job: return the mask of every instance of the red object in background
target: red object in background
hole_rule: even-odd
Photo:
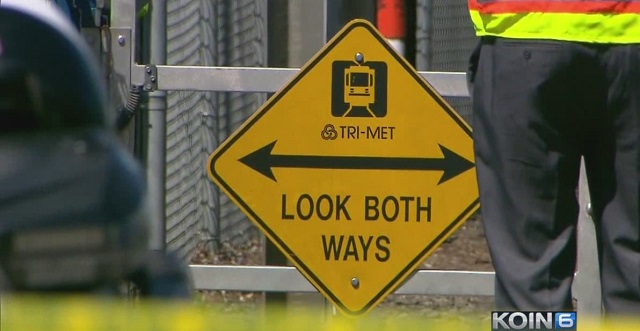
[[[377,28],[385,38],[392,39],[403,39],[405,36],[405,25],[404,0],[377,0]]]

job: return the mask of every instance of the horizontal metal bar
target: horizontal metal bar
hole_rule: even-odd
[[[294,267],[258,266],[239,266],[217,265],[189,265],[194,288],[200,290],[226,290],[249,291],[282,292],[318,292]]]
[[[456,97],[469,97],[468,87],[467,85],[466,74],[462,72],[431,72],[419,71],[418,73],[427,80],[427,81],[441,96]]]
[[[234,67],[181,66],[156,65],[158,90],[181,90],[204,91],[239,92],[275,92],[292,79],[299,69],[289,68],[268,68]],[[458,72],[419,72],[435,89],[441,96],[451,96],[464,97],[468,96],[465,74]],[[139,85],[144,85],[146,76],[145,66],[135,65],[132,74],[132,84]]]
[[[295,267],[262,266],[192,265],[189,266],[195,290],[218,290],[272,292],[318,292]],[[445,295],[457,295],[490,296],[494,295],[494,272],[488,272],[431,270],[419,270],[398,289],[394,294]]]
[[[441,295],[494,296],[494,284],[495,272],[439,270],[420,270],[401,287],[394,293],[399,294]]]

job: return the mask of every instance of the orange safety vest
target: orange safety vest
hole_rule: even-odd
[[[496,36],[508,38],[531,39],[550,39],[594,43],[640,43],[640,0],[614,1],[610,0],[469,0],[469,9],[477,36]]]

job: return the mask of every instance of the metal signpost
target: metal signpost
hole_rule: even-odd
[[[366,313],[395,289],[451,234],[479,208],[470,128],[408,63],[388,45],[374,27],[366,21],[356,20],[346,26],[287,84],[211,155],[209,167],[211,177],[285,254],[317,289],[343,312],[353,315]]]

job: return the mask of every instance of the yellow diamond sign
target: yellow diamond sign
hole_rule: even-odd
[[[209,175],[325,297],[348,315],[359,315],[367,312],[394,290],[452,233],[479,207],[470,128],[411,66],[387,44],[383,37],[367,21],[355,20],[345,27],[281,90],[277,93],[210,156]]]

